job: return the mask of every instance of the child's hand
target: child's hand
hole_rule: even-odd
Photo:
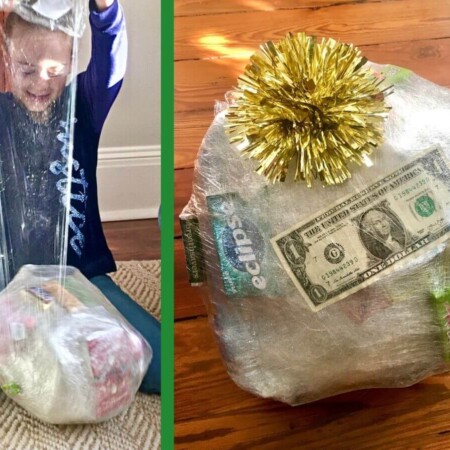
[[[105,10],[114,3],[114,0],[95,0],[96,6],[99,12],[101,12]]]

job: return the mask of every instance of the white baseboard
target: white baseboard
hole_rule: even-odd
[[[139,146],[137,147],[116,147],[100,148],[97,172],[100,212],[102,221],[112,221],[157,218],[160,201],[160,175],[161,169],[160,146]]]

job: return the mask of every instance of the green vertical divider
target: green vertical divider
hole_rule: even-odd
[[[171,450],[174,446],[174,232],[173,228],[174,206],[174,74],[173,66],[174,54],[174,5],[172,0],[166,1],[161,0],[161,122],[162,126],[161,133],[161,253],[162,262],[161,281],[162,294],[161,298],[162,324],[162,368],[161,421],[161,450]]]

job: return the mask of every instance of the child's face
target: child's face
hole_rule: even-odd
[[[32,28],[18,24],[13,30],[9,40],[9,51],[11,60],[12,92],[16,98],[20,100],[30,112],[41,113],[46,111],[61,94],[66,84],[67,77],[70,71],[72,41],[69,36],[61,32]]]

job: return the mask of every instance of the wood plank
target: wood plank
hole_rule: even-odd
[[[195,159],[204,136],[208,128],[214,117],[214,109],[212,105],[210,109],[202,111],[196,111],[180,112],[175,115],[175,124],[174,128],[175,138],[175,158],[174,165],[176,169],[187,168],[192,168]]]
[[[175,280],[174,284],[175,290],[175,320],[183,319],[206,315],[206,310],[202,295],[203,295],[205,288],[193,287],[189,284],[183,245],[181,239],[175,239],[175,252],[174,256],[175,262]]]
[[[182,60],[201,58],[213,58],[243,54],[251,54],[261,43],[271,39],[280,39],[290,32],[302,31],[321,37],[330,37],[353,43],[357,46],[393,42],[442,38],[450,36],[450,0],[398,0],[381,3],[371,3],[345,4],[315,9],[280,10],[269,13],[263,11],[212,15],[206,20],[203,16],[180,17],[175,20],[175,60]]]
[[[175,184],[175,193],[174,216],[174,237],[181,237],[181,229],[179,223],[179,215],[184,207],[188,202],[190,198],[192,190],[193,170],[192,168],[186,169],[175,170],[174,180]]]
[[[215,340],[207,318],[199,318],[175,323],[175,386],[176,422],[195,419],[206,414],[218,414],[227,410],[234,411],[241,408],[256,406],[261,400],[239,389],[229,378],[221,361]],[[214,392],[212,397],[207,396]],[[202,385],[205,393],[202,393]]]
[[[224,101],[224,95],[236,85],[236,81],[238,77],[243,71],[248,61],[248,57],[242,58],[231,58],[211,60],[203,60],[179,61],[175,63],[175,112],[205,110],[214,111],[215,101]]]
[[[361,0],[303,0],[300,2],[297,0],[228,0],[225,2],[220,2],[216,0],[176,0],[175,5],[175,17],[200,15],[227,14],[233,12],[240,12],[263,11],[269,12],[282,9],[317,8],[321,8],[338,4],[360,3]],[[380,2],[380,0],[362,0],[366,2]]]
[[[215,100],[224,100],[224,94],[236,85],[237,78],[243,71],[247,62],[247,58],[228,58],[216,60],[203,60],[181,61],[175,63],[175,89],[176,101],[175,108],[176,112],[199,111],[213,111]],[[421,76],[443,86],[450,86],[450,73],[449,69],[450,53],[450,38],[444,39],[426,40],[375,45],[371,46],[362,46],[361,50],[366,57],[375,62],[383,64],[387,63],[409,68]],[[201,141],[196,134],[185,132],[179,139],[189,136],[195,136],[196,142],[188,143],[184,140],[176,142],[182,146],[176,153],[197,148]],[[190,127],[187,123],[188,115],[180,116],[178,127]],[[196,120],[195,130],[204,129],[207,125],[202,128]],[[183,159],[184,166],[189,157],[176,156]]]
[[[148,220],[120,221],[114,222],[106,222],[102,224],[109,247],[116,261],[142,260],[153,259],[160,259],[160,233],[158,224],[156,219],[150,219]]]
[[[175,385],[176,449],[218,448],[223,449],[254,449],[304,448],[311,449],[391,449],[424,448],[445,449],[450,448],[450,428],[448,422],[448,412],[450,408],[450,375],[434,376],[409,388],[397,389],[377,389],[352,392],[294,408],[269,400],[260,399],[239,389],[229,378],[220,359],[218,349],[206,318],[201,318],[176,323]]]

